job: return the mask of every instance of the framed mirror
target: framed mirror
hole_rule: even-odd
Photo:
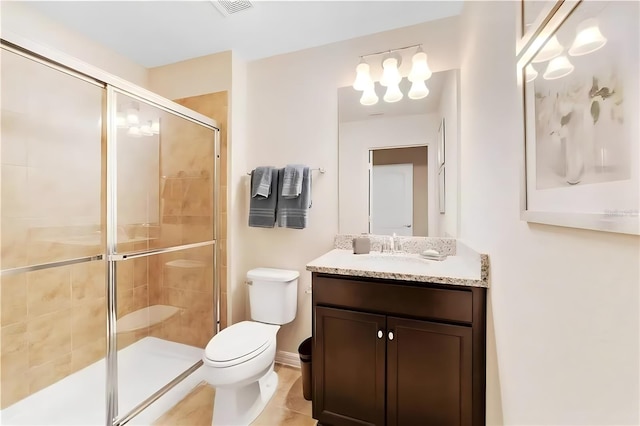
[[[429,96],[417,100],[409,99],[406,95],[399,102],[387,103],[382,100],[385,88],[376,83],[375,88],[380,100],[374,105],[367,106],[360,104],[361,93],[350,86],[338,88],[339,135],[339,233],[427,236],[456,236],[458,227],[457,179],[458,125],[459,109],[458,94],[458,70],[435,72],[427,82]],[[445,151],[447,156],[447,193],[439,193],[439,163]],[[407,94],[410,84],[405,77],[400,84],[401,91]]]

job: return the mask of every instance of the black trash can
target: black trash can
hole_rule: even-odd
[[[312,336],[306,339],[299,345],[298,349],[301,365],[301,370],[303,393],[304,399],[308,400],[312,400]]]

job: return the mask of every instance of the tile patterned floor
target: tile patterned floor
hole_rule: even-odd
[[[251,426],[313,426],[317,423],[311,416],[311,402],[304,400],[302,393],[302,383],[299,369],[277,364],[274,368],[279,377],[278,387],[273,397],[259,417],[253,422]],[[179,403],[172,408],[154,423],[155,426],[211,426],[215,389],[203,382],[199,385]]]

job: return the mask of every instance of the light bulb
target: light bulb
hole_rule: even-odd
[[[579,56],[591,53],[601,48],[606,44],[607,40],[602,34],[598,26],[598,21],[592,18],[585,20],[579,24],[576,30],[577,35],[569,51],[570,56]]]
[[[153,120],[151,126],[151,131],[155,134],[159,134],[160,132],[160,127],[159,118]]]
[[[534,68],[532,64],[528,64],[525,68],[525,80],[527,83],[533,81],[536,77],[537,79],[538,74],[537,70]]]
[[[373,83],[372,83],[367,87],[365,88],[362,95],[360,99],[360,103],[367,106],[376,104],[377,103],[379,98],[378,97],[375,91],[375,87]]]
[[[128,129],[127,134],[130,136],[137,137],[141,137],[142,135],[139,127],[135,126],[133,126]]]
[[[409,81],[414,82],[418,80],[426,80],[430,78],[432,74],[427,62],[427,57],[426,53],[422,51],[421,47],[416,54],[412,57],[412,68],[408,77]]]
[[[417,80],[413,81],[412,85],[408,94],[408,97],[415,100],[425,98],[429,93],[429,89],[427,88],[424,80]]]
[[[398,70],[398,59],[395,57],[387,57],[383,62],[383,74],[380,83],[383,86],[398,85],[402,78]]]
[[[352,87],[356,90],[363,91],[373,82],[370,75],[370,65],[363,61],[358,64],[356,70],[357,74],[355,80]]]
[[[569,74],[574,70],[574,66],[573,66],[565,55],[562,55],[551,60],[548,65],[543,75],[546,80],[552,80],[561,78]]]
[[[118,112],[116,116],[116,124],[118,128],[126,128],[127,126],[127,120],[125,114],[121,112]]]
[[[399,101],[403,98],[403,95],[399,88],[399,86],[396,82],[395,84],[388,84],[387,89],[383,99],[384,99],[385,102],[392,103]]]
[[[537,63],[544,62],[556,57],[561,54],[563,50],[563,46],[559,42],[555,34],[551,39],[548,40],[542,48],[532,60],[533,63]]]
[[[140,128],[140,134],[146,136],[153,136],[154,134],[152,130],[151,123],[151,121],[148,121],[147,124],[143,124]]]

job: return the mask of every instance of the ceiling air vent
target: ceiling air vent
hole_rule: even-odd
[[[214,6],[224,17],[252,8],[253,6],[251,2],[246,0],[211,0],[211,2]]]

